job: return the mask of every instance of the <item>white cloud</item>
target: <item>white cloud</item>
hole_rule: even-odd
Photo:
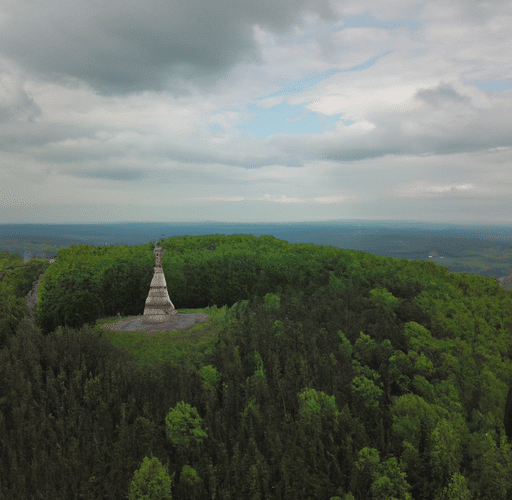
[[[353,198],[351,197],[335,196],[318,196],[320,197],[313,198],[313,202],[323,204],[334,204],[343,203]]]
[[[109,13],[105,3],[52,0],[43,7],[21,0],[0,7],[0,185],[24,206],[70,206],[77,203],[92,206],[130,207],[132,215],[152,205],[169,208],[169,213],[182,206],[207,219],[210,205],[228,218],[279,219],[362,217],[381,218],[425,216],[427,203],[433,203],[430,217],[482,217],[492,220],[497,206],[506,214],[512,200],[512,90],[487,92],[470,83],[511,79],[512,6],[508,2],[422,1],[333,1],[335,16],[323,1],[279,2],[271,7],[252,2],[223,3],[213,7],[199,0],[176,6],[176,13],[156,0],[141,6],[126,4]],[[281,103],[283,126],[262,140],[242,129],[258,108],[264,120]],[[325,130],[314,133],[291,133],[309,115],[325,120]],[[474,199],[485,200],[486,208],[472,206]],[[339,116],[354,123],[332,120]],[[440,200],[455,207],[451,212]]]
[[[397,189],[397,194],[401,196],[410,197],[417,197],[434,196],[450,194],[455,195],[460,193],[473,192],[475,189],[472,184],[451,184],[447,185],[431,184],[427,182],[420,182],[411,186],[402,186]]]

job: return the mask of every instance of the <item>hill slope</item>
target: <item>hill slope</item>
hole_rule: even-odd
[[[271,237],[212,236],[165,239],[164,268],[171,298],[178,309],[214,306],[208,336],[186,338],[186,332],[164,332],[149,338],[146,332],[131,333],[128,341],[94,323],[98,316],[125,304],[124,314],[140,314],[149,284],[153,247],[74,247],[60,251],[58,260],[48,268],[41,283],[37,315],[47,335],[23,321],[0,356],[0,439],[3,444],[0,466],[0,498],[127,498],[132,478],[143,482],[171,474],[173,498],[249,498],[440,499],[479,498],[508,499],[512,494],[512,450],[505,432],[504,415],[509,383],[512,377],[512,295],[491,278],[453,273],[431,262],[381,257],[366,253],[312,245],[292,245]],[[165,355],[152,357],[150,343],[166,343]],[[149,469],[145,456],[156,458],[165,467]],[[78,327],[84,319],[92,324],[74,330],[68,323]],[[85,308],[89,316],[76,314]]]

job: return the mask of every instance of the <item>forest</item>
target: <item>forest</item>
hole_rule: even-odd
[[[433,262],[383,257],[360,251],[310,244],[291,244],[270,236],[218,235],[174,237],[157,242],[164,247],[163,266],[170,297],[178,311],[208,313],[208,322],[185,331],[122,333],[107,328],[117,321],[142,314],[153,272],[155,244],[104,246],[78,245],[60,249],[54,263],[39,258],[26,262],[17,254],[0,253],[0,499],[159,499],[502,500],[512,498],[512,397],[508,391],[512,376],[512,295],[493,278],[453,272]],[[40,276],[35,315],[23,300]]]

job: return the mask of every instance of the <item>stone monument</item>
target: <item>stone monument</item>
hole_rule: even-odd
[[[172,315],[177,313],[169,297],[166,285],[166,282],[162,266],[162,257],[164,250],[162,247],[156,247],[154,251],[155,259],[154,274],[151,283],[142,319],[143,323],[161,323],[166,321]]]

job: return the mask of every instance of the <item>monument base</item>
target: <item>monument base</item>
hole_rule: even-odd
[[[162,323],[168,320],[172,316],[178,314],[174,308],[165,310],[159,309],[147,310],[147,307],[142,318],[142,322],[148,324]]]
[[[176,314],[176,311],[168,295],[164,273],[162,267],[155,267],[154,274],[151,284],[149,293],[146,302],[142,320],[143,323],[163,323],[171,316]]]

